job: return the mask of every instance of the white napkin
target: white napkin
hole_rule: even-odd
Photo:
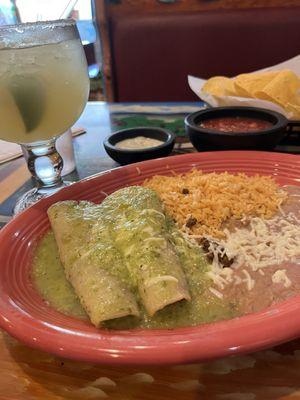
[[[20,145],[13,143],[8,142],[1,140],[0,141],[0,164],[19,157],[23,155]]]
[[[19,157],[24,155],[23,154],[20,145],[13,143],[0,140],[0,165],[6,162],[10,161]],[[72,136],[74,137],[79,135],[85,133],[85,130],[82,128],[72,128]]]

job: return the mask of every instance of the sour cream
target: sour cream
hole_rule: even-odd
[[[156,139],[142,136],[138,136],[136,137],[127,139],[120,141],[115,144],[115,147],[121,149],[144,149],[158,146],[164,143],[163,141]]]

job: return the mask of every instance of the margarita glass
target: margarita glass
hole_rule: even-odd
[[[17,202],[15,212],[21,211],[41,198],[50,194],[64,186],[61,176],[63,161],[56,149],[55,145],[57,137],[69,129],[79,117],[87,102],[89,90],[89,81],[86,60],[75,21],[71,20],[51,21],[21,24],[0,27],[0,138],[4,140],[19,143],[25,148],[28,155],[28,167],[36,183],[36,187],[23,195]],[[37,168],[42,161],[47,168]]]

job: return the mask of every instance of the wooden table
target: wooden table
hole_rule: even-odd
[[[275,399],[285,400],[300,399],[300,340],[293,341],[275,348],[244,356],[235,357],[199,364],[159,367],[155,366],[143,367],[110,367],[61,359],[46,353],[28,348],[5,333],[0,331],[0,400],[73,399],[100,399],[104,398],[121,400],[178,399],[260,400]],[[88,106],[77,125],[87,128],[87,133],[74,139],[77,168],[77,172],[70,175],[69,179],[77,179],[117,165],[106,157],[102,144],[102,139],[120,124],[131,123],[130,114],[118,114],[116,118],[109,114],[107,104],[92,104]],[[32,185],[22,159],[0,166],[0,214],[9,216],[15,198]],[[125,107],[122,112],[130,110],[141,111],[140,108]],[[168,116],[167,124],[174,123],[174,116]],[[297,147],[284,148],[297,152]],[[159,114],[157,121],[166,118]],[[141,114],[135,122],[140,123]],[[190,104],[186,110],[193,109]],[[115,118],[114,125],[110,122]],[[153,121],[153,115],[148,119]]]

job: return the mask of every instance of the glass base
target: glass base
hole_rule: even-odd
[[[15,215],[23,211],[27,208],[34,204],[38,201],[50,195],[55,193],[63,187],[71,185],[74,182],[65,182],[64,180],[63,184],[58,187],[54,187],[52,188],[50,187],[45,190],[45,188],[42,189],[44,190],[39,190],[38,188],[34,188],[30,190],[21,196],[17,201],[13,210],[13,215]]]

